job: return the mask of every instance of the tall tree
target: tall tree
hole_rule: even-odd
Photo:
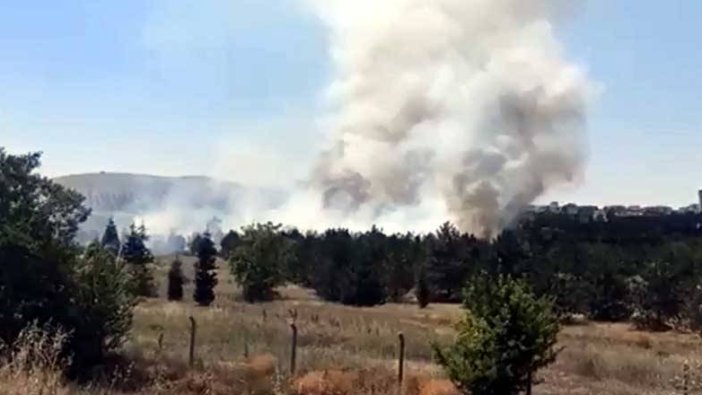
[[[415,284],[417,268],[420,261],[425,258],[423,245],[420,238],[409,233],[402,235],[398,234],[387,237],[387,254],[385,262],[386,264],[387,291],[389,300],[396,302],[400,302],[405,295],[410,291]]]
[[[357,247],[352,259],[352,264],[350,268],[349,290],[345,294],[341,303],[358,306],[372,306],[385,303],[387,299],[386,287],[387,281],[386,270],[387,248],[387,237],[374,226],[370,231],[359,236],[357,240]]]
[[[433,297],[439,302],[455,302],[461,300],[461,290],[471,270],[471,254],[473,250],[475,239],[463,234],[453,225],[447,222],[441,226],[435,234],[427,238],[429,252],[427,274]]]
[[[83,197],[36,173],[40,163],[40,154],[32,154],[16,156],[7,154],[0,147],[0,341],[11,345],[22,329],[31,324],[58,326],[71,333],[64,350],[72,356],[72,364],[78,372],[81,366],[94,366],[110,351],[118,347],[128,331],[131,320],[132,302],[125,285],[123,268],[115,263],[113,257],[107,257],[97,242],[91,254],[82,254],[75,240],[79,225],[87,219],[90,211],[82,205]]]
[[[168,273],[168,300],[173,301],[181,301],[183,298],[183,287],[185,279],[182,269],[182,262],[177,256],[176,259],[172,262],[171,267]]]
[[[152,271],[149,265],[155,261],[153,255],[146,245],[148,238],[145,227],[142,223],[138,228],[135,224],[131,224],[124,244],[122,250],[121,258],[126,262],[130,269],[132,276],[134,292],[137,296],[147,297],[151,297],[155,296],[156,292]]]
[[[318,296],[328,301],[339,302],[346,298],[346,294],[350,292],[351,282],[351,268],[356,250],[356,243],[352,234],[346,229],[328,229],[321,237],[318,244],[319,260],[312,273],[312,284]]]
[[[110,218],[104,232],[101,240],[101,244],[104,249],[109,252],[116,257],[120,249],[121,245],[116,225],[115,224],[113,218]]]
[[[429,304],[431,295],[427,278],[426,269],[422,264],[418,272],[415,290],[417,302],[420,308],[425,309]]]
[[[242,287],[244,299],[249,302],[271,300],[274,296],[274,288],[283,283],[286,270],[295,257],[293,248],[295,243],[283,235],[280,230],[281,226],[270,223],[249,226],[244,228],[239,245],[234,252],[230,261],[231,269],[237,281]]]
[[[235,230],[230,230],[222,239],[220,243],[221,248],[220,251],[220,255],[225,259],[229,259],[232,255],[234,251],[239,244],[240,240],[239,234]]]
[[[198,259],[195,265],[195,288],[193,298],[201,307],[209,306],[215,299],[214,289],[218,282],[216,274],[216,263],[217,251],[209,233],[205,232],[201,237],[197,247],[197,255]]]
[[[195,233],[191,236],[189,244],[189,250],[192,256],[197,256],[200,248],[200,244],[204,236],[199,233]]]

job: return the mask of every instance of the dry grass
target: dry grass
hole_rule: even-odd
[[[62,379],[61,360],[58,356],[66,337],[61,333],[52,334],[41,330],[35,326],[30,326],[22,332],[16,343],[3,348],[6,352],[6,356],[0,363],[0,395],[63,395],[69,393]]]
[[[407,340],[406,378],[404,388],[405,395],[456,395],[456,390],[432,361],[431,342],[449,342],[455,334],[451,326],[460,319],[461,311],[457,306],[433,305],[423,311],[412,305],[388,305],[375,308],[353,308],[320,302],[310,291],[292,287],[281,289],[283,300],[259,305],[244,304],[239,299],[239,292],[225,269],[221,271],[216,303],[209,308],[199,308],[189,299],[181,303],[170,303],[161,299],[144,302],[136,308],[133,334],[123,353],[131,364],[91,388],[70,388],[63,385],[56,360],[44,357],[35,360],[29,356],[38,354],[27,345],[17,348],[27,355],[0,366],[0,394],[162,394],[166,395],[235,394],[295,394],[300,395],[397,394],[396,377],[398,333],[403,332]],[[702,342],[697,336],[672,333],[643,333],[623,324],[587,324],[565,327],[560,337],[560,345],[564,348],[557,362],[538,376],[543,381],[533,392],[540,395],[593,394],[612,395],[657,394],[681,394],[683,372],[686,361],[690,366],[688,386],[694,390],[702,380]],[[293,378],[290,374],[290,335],[291,311],[296,311],[296,324],[299,329],[297,371]],[[190,315],[197,320],[196,367],[190,368],[187,364]],[[47,338],[31,344],[54,344],[55,339]],[[164,276],[168,266],[162,263],[158,277]],[[38,350],[46,350],[52,347],[39,346]],[[189,286],[185,295],[193,294]],[[158,338],[163,335],[161,347]]]

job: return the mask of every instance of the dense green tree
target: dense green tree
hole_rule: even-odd
[[[328,229],[321,237],[318,243],[319,258],[313,271],[312,276],[312,285],[318,296],[328,301],[339,302],[346,299],[346,294],[350,292],[351,282],[351,267],[356,251],[355,240],[352,234],[346,229]]]
[[[39,165],[40,154],[14,156],[8,154],[0,147],[0,340],[11,345],[22,329],[31,324],[59,327],[70,333],[64,352],[71,355],[75,372],[81,371],[81,367],[92,366],[118,347],[125,336],[130,325],[133,300],[126,287],[127,278],[121,266],[96,243],[83,254],[74,240],[79,226],[86,219],[90,212],[82,205],[83,197],[35,173]]]
[[[239,234],[235,230],[230,230],[222,239],[220,243],[221,248],[220,251],[220,255],[225,259],[230,259],[234,251],[239,244],[240,240]]]
[[[111,252],[97,245],[87,249],[83,256],[76,261],[74,310],[69,310],[68,319],[73,329],[70,338],[72,354],[80,356],[80,365],[92,365],[101,361],[108,353],[119,349],[127,338],[132,325],[132,310],[136,303],[134,296],[130,288],[132,279],[125,266],[116,260]]]
[[[243,228],[239,245],[235,250],[230,260],[231,270],[242,290],[244,299],[249,302],[272,300],[275,296],[274,289],[285,281],[284,273],[294,259],[294,242],[284,236],[281,232],[281,226],[270,223],[253,225]]]
[[[427,273],[430,286],[432,290],[431,294],[436,301],[444,302],[461,301],[461,290],[471,271],[475,262],[474,258],[475,248],[474,244],[476,240],[462,233],[452,224],[447,222],[433,235],[427,238],[427,242],[429,250]]]
[[[194,233],[191,237],[190,239],[189,248],[191,255],[196,256],[198,255],[201,241],[202,241],[203,235],[199,233]]]
[[[345,304],[359,306],[372,306],[385,303],[387,299],[385,274],[386,260],[388,255],[386,237],[381,231],[374,227],[369,232],[359,235],[348,276],[347,289],[340,301]]]
[[[198,245],[197,255],[198,259],[195,265],[195,288],[193,298],[200,306],[209,306],[215,299],[214,289],[218,282],[216,274],[216,265],[217,251],[209,233],[205,232],[200,238]]]
[[[552,309],[552,301],[547,298],[537,298],[525,283],[500,275],[496,277],[487,275],[474,278],[466,290],[464,303],[466,308],[465,316],[458,326],[458,336],[454,344],[445,348],[435,346],[436,360],[446,371],[451,380],[466,394],[479,395],[516,395],[527,388],[534,373],[554,361],[557,353],[555,347],[559,330],[558,320]]]
[[[185,277],[182,270],[182,261],[177,257],[171,264],[170,269],[168,273],[168,289],[167,293],[169,301],[182,301],[184,293],[183,290],[183,286],[185,282]]]
[[[289,266],[286,271],[286,276],[289,281],[302,286],[310,288],[314,287],[315,270],[319,269],[321,256],[320,250],[321,242],[321,236],[311,230],[304,235],[296,230],[284,232],[285,236],[294,242],[295,259],[289,261]]]
[[[152,271],[150,266],[154,261],[153,255],[146,245],[148,238],[144,224],[138,227],[134,224],[131,224],[121,251],[121,258],[128,266],[132,276],[132,284],[135,295],[143,297],[152,297],[156,296],[156,288]]]
[[[418,272],[415,290],[417,302],[420,308],[425,309],[429,304],[430,298],[431,298],[429,286],[426,273],[426,268],[422,264]]]
[[[636,276],[632,276],[629,283],[630,287],[629,292],[631,297],[634,323],[643,329],[661,330],[670,328],[671,321],[684,313],[686,300],[694,300],[697,283],[694,274],[694,258],[689,247],[676,241],[659,250],[658,257],[652,257],[652,260],[643,263]]]
[[[397,234],[386,237],[385,242],[387,251],[384,270],[387,274],[383,275],[387,278],[387,293],[389,300],[396,302],[400,302],[405,295],[410,291],[415,284],[415,276],[419,262],[426,259],[425,249],[419,237],[416,238],[410,233],[401,235]]]
[[[118,233],[117,228],[112,218],[110,218],[108,224],[107,224],[101,240],[101,244],[104,249],[111,253],[115,256],[119,253],[121,245]]]

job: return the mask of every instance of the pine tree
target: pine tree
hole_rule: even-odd
[[[208,306],[215,300],[214,288],[218,282],[216,276],[216,261],[217,251],[209,233],[206,232],[202,235],[198,244],[198,248],[197,252],[198,260],[195,266],[195,288],[193,298],[200,306]]]
[[[100,243],[103,248],[114,256],[116,256],[119,252],[121,245],[117,229],[113,219],[110,218],[104,232]]]
[[[383,304],[387,301],[386,282],[384,270],[386,263],[387,251],[386,236],[374,226],[370,231],[359,236],[357,242],[357,251],[353,254],[352,263],[350,270],[350,286],[341,301],[345,304],[359,306],[371,306]]]
[[[483,275],[475,278],[465,291],[464,305],[466,309],[464,317],[457,327],[459,333],[454,344],[444,348],[434,345],[436,360],[445,370],[450,379],[465,393],[476,395],[516,395],[531,386],[531,379],[536,372],[554,361],[557,353],[556,345],[559,328],[558,317],[554,314],[552,300],[546,297],[538,298],[526,283],[503,276],[491,277]]]
[[[184,275],[182,271],[182,263],[178,257],[172,262],[171,267],[168,274],[168,300],[173,301],[181,301],[183,298],[183,287],[185,280]]]
[[[132,277],[133,290],[136,296],[151,297],[155,296],[155,288],[153,276],[149,264],[154,263],[154,258],[151,252],[146,246],[146,242],[148,239],[144,225],[137,227],[134,223],[130,227],[129,233],[122,249],[121,257],[129,266]]]
[[[191,254],[192,255],[197,257],[198,253],[203,236],[199,233],[196,233],[191,236],[189,244],[189,250]]]
[[[426,269],[423,264],[420,268],[417,278],[416,289],[415,291],[416,293],[417,302],[420,308],[424,309],[428,306],[430,299],[430,291],[427,278]]]
[[[238,233],[234,230],[230,230],[222,239],[220,243],[221,249],[221,256],[225,259],[229,259],[240,242],[240,237]]]
[[[435,235],[430,235],[427,239],[429,254],[427,270],[428,281],[432,290],[432,297],[441,302],[451,302],[460,301],[462,288],[467,280],[473,262],[470,253],[475,243],[474,239],[462,233],[453,225],[447,222],[441,226]]]

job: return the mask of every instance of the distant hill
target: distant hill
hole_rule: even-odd
[[[136,216],[145,216],[151,213],[172,211],[176,213],[206,213],[225,218],[249,202],[255,201],[258,207],[274,207],[283,203],[286,198],[286,192],[278,190],[245,187],[239,184],[200,176],[169,177],[139,174],[115,173],[88,173],[58,177],[54,181],[81,194],[87,198],[85,204],[93,210],[91,217],[83,227],[82,239],[92,239],[102,231],[108,219],[113,216],[120,228],[125,228]],[[203,225],[212,217],[198,219]]]

